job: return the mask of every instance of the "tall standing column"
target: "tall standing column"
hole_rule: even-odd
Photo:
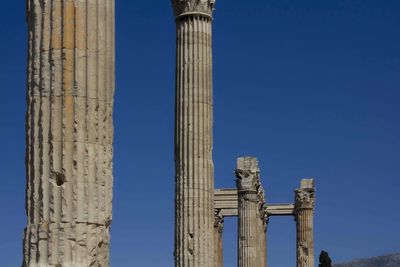
[[[176,177],[175,224],[175,267],[194,267],[213,266],[214,244],[214,175],[212,155],[213,96],[212,87],[212,14],[215,0],[172,0],[176,21],[177,44],[176,49],[176,95],[175,118],[175,155]]]
[[[260,267],[259,248],[259,216],[258,212],[259,204],[257,187],[259,171],[257,159],[250,157],[244,157],[237,160],[237,168],[235,172],[237,178],[238,198],[239,203],[238,204],[238,267]]]
[[[114,0],[27,0],[27,21],[29,29],[28,56],[26,137],[26,210],[28,219],[24,237],[23,266],[48,267],[65,266],[69,267],[109,266],[109,234],[112,217],[112,164],[113,122],[112,118],[114,87]]]
[[[313,220],[315,201],[315,194],[314,179],[303,179],[301,182],[301,187],[295,191],[295,211],[297,238],[297,267],[314,267],[314,248],[313,225]]]

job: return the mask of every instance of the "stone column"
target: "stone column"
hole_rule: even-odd
[[[267,255],[268,241],[267,234],[269,219],[269,217],[265,208],[264,226],[263,224],[264,234],[262,235],[263,241],[263,259],[262,266],[267,267],[268,265],[268,259]]]
[[[112,161],[113,123],[112,119],[114,86],[114,0],[49,0],[45,1],[27,0],[28,46],[26,140],[26,212],[28,218],[24,238],[23,266],[48,267],[65,267],[109,266],[109,234],[112,217]]]
[[[223,216],[218,213],[220,212],[216,212],[215,216],[214,235],[214,252],[215,250],[214,257],[214,265],[212,266],[219,267],[223,267],[223,230],[224,220]]]
[[[263,188],[259,182],[258,189],[258,215],[257,213],[258,219],[258,231],[257,229],[258,235],[258,254],[259,264],[258,266],[262,267],[266,267],[267,265],[267,260],[266,241],[267,243],[266,234],[267,227],[266,222],[267,218],[266,213],[266,206],[265,193]]]
[[[259,223],[260,219],[258,214],[259,202],[257,189],[258,177],[259,173],[258,162],[256,158],[248,157],[244,157],[237,160],[237,168],[235,172],[237,178],[238,198],[239,203],[238,204],[238,267],[260,267],[259,248]]]
[[[214,0],[172,0],[175,15],[177,40],[176,55],[175,145],[176,187],[175,210],[175,267],[193,267],[212,266],[214,262],[214,200],[214,170],[212,156],[213,99],[212,82],[212,14],[214,4]]]
[[[313,218],[315,202],[315,196],[314,179],[303,179],[301,182],[301,187],[295,191],[295,213],[297,236],[297,267],[314,267],[314,249],[313,226]]]

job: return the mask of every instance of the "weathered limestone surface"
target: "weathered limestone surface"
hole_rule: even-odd
[[[315,194],[314,179],[303,179],[301,182],[301,187],[295,191],[295,213],[297,236],[297,267],[314,267],[314,249],[313,226],[313,220],[315,201]]]
[[[177,48],[176,59],[176,94],[175,125],[175,164],[176,168],[175,231],[175,267],[194,267],[213,266],[214,262],[214,170],[212,155],[213,95],[212,88],[212,22],[211,15],[214,5],[213,1],[197,0],[172,0],[176,19]]]
[[[264,190],[260,187],[258,162],[256,158],[250,157],[238,158],[237,164],[237,168],[235,172],[237,178],[238,198],[238,267],[256,267],[265,266],[266,262],[265,249],[264,251],[266,241],[265,234],[265,205]]]
[[[215,209],[219,211],[219,213],[224,217],[234,217],[238,216],[238,190],[233,188],[229,189],[216,189],[214,195]],[[267,217],[278,216],[294,216],[294,204],[269,204],[265,206],[265,212]],[[268,217],[267,220],[268,223]]]
[[[218,212],[217,211],[215,215],[214,236],[214,252],[215,250],[214,257],[214,267],[223,267],[223,236],[224,217]]]
[[[54,267],[109,266],[109,234],[112,217],[112,162],[113,122],[112,118],[114,87],[114,0],[27,0],[27,22],[29,28],[27,94],[26,138],[27,142],[26,157],[26,210],[28,219],[24,239],[23,266]]]
[[[257,251],[259,261],[258,266],[262,267],[266,267],[267,265],[267,257],[266,248],[267,237],[266,239],[267,223],[266,202],[265,193],[259,179],[258,180],[257,188],[258,204],[257,216],[258,218],[257,223],[258,231],[257,229],[258,235],[258,253]]]
[[[234,189],[216,189],[214,192],[214,207],[216,211],[219,214],[224,217],[237,217],[238,215],[238,191],[235,187]]]

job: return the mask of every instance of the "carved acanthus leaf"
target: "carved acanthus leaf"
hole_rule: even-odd
[[[257,183],[258,173],[252,172],[248,170],[237,170],[236,169],[235,174],[237,178],[236,183],[237,181],[237,186],[239,190],[249,190],[256,191],[257,189]]]
[[[175,16],[177,17],[183,14],[188,13],[203,13],[207,14],[211,16],[213,12],[215,3],[215,0],[172,0]]]
[[[314,208],[315,204],[315,194],[314,190],[309,190],[299,189],[297,190],[296,191],[296,197],[295,201],[297,209],[298,208]]]
[[[259,173],[258,160],[254,157],[241,157],[237,159],[237,168],[235,172],[237,187],[239,191],[254,191],[257,193],[260,184],[259,177]]]

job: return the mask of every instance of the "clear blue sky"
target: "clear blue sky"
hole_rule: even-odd
[[[302,177],[316,177],[317,197],[315,239],[316,253],[325,248],[336,262],[400,251],[399,207],[400,195],[400,0],[247,0],[218,0],[214,23],[215,137],[214,155],[217,187],[234,187],[233,171],[236,157],[243,155],[256,155],[260,160],[263,181],[269,202],[289,202],[293,200],[293,192]],[[117,75],[115,111],[115,162],[114,219],[112,229],[111,267],[141,266],[148,267],[173,266],[173,199],[174,187],[173,142],[173,115],[175,30],[170,1],[117,0]],[[2,1],[0,79],[2,84],[0,169],[1,173],[0,200],[1,215],[0,240],[0,267],[18,267],[21,261],[22,233],[25,222],[24,205],[24,142],[26,39],[25,0]],[[269,265],[273,267],[295,266],[295,231],[293,218],[273,219],[269,227]],[[225,229],[225,263],[227,267],[236,266],[236,220],[229,219]]]

